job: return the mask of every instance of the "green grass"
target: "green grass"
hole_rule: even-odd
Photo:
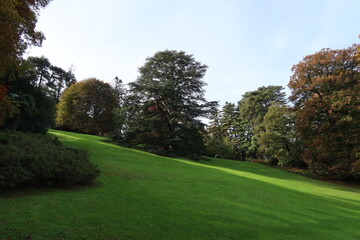
[[[293,239],[322,240],[360,240],[360,190],[317,181],[277,169],[253,163],[221,160],[217,159],[199,162],[161,157],[135,150],[128,149],[102,142],[100,137],[51,130],[50,133],[56,135],[67,145],[89,150],[91,160],[99,165],[102,172],[94,186],[72,189],[59,189],[23,190],[15,192],[0,193],[0,239],[24,237],[30,235],[32,239],[157,239],[240,239],[289,240]]]

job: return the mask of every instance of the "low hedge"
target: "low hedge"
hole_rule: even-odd
[[[98,167],[94,164],[90,162],[87,153],[83,150],[66,147],[57,139],[47,135],[33,134],[10,131],[0,131],[0,187],[10,188],[22,186],[56,186],[60,187],[76,185],[83,185],[92,183],[96,177],[100,174]]]

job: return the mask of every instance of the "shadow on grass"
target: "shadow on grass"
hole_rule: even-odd
[[[10,188],[0,188],[0,198],[18,198],[36,195],[43,195],[48,194],[54,192],[62,191],[66,192],[79,191],[84,191],[101,187],[103,183],[96,182],[95,183],[88,185],[79,186],[59,187],[58,188],[54,187],[46,187],[42,186],[36,187],[21,187],[12,189]]]
[[[129,184],[118,185],[134,168],[122,168],[119,175],[115,174],[108,182],[108,190],[96,185],[71,189],[48,189],[32,190],[16,193],[14,197],[19,197],[37,194],[45,194],[56,191],[82,191],[98,187],[96,195],[101,195],[100,199],[86,194],[85,199],[93,205],[93,209],[84,206],[82,201],[78,201],[79,213],[84,220],[93,215],[97,217],[94,227],[100,222],[116,229],[122,224],[136,232],[150,232],[152,239],[285,239],[338,239],[355,240],[360,239],[358,224],[360,220],[360,191],[339,186],[334,186],[280,170],[252,163],[234,162],[223,160],[216,160],[204,162],[167,158],[98,141],[94,137],[89,140],[79,138],[73,141],[85,141],[100,144],[99,150],[104,146],[144,154],[133,156],[143,160],[138,164],[151,163],[157,158],[170,163],[165,170],[161,165],[161,171],[171,171],[171,167],[177,167],[176,178],[184,178],[177,181],[168,181],[161,174],[159,179],[154,179],[150,176],[146,178],[141,178],[141,184],[131,184],[138,179],[128,178]],[[146,169],[141,166],[141,170],[157,173],[160,168]],[[7,193],[0,193],[0,197],[11,198]],[[76,205],[76,196],[71,194],[75,201],[68,206]],[[173,232],[178,233],[177,237],[168,237]],[[127,216],[123,222],[117,216]],[[83,231],[95,230],[90,226]],[[94,148],[92,144],[87,148]],[[119,189],[121,185],[126,189]],[[144,155],[152,157],[147,159]],[[138,237],[133,239],[146,239]],[[95,148],[91,151],[99,151]],[[171,180],[172,176],[166,176]],[[170,229],[167,233],[164,229]]]

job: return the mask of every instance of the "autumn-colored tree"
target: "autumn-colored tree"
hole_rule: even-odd
[[[35,30],[38,14],[40,9],[48,5],[51,0],[0,0],[0,83],[1,93],[8,93],[9,87],[2,79],[6,79],[7,81],[16,77],[18,71],[19,61],[22,55],[29,45],[40,46],[45,36],[40,32]],[[0,101],[0,127],[4,124],[6,118],[13,116],[17,109],[17,104],[9,100],[9,95],[4,95]]]
[[[300,62],[292,68],[293,74],[288,86],[292,89],[291,99],[297,111],[297,130],[304,144],[303,157],[312,171],[319,174],[342,178],[354,176],[360,177],[360,149],[359,145],[360,133],[360,61],[358,57],[359,51],[359,45],[354,45],[346,49],[336,50],[324,49],[314,54],[307,56]]]
[[[4,124],[6,117],[12,117],[14,113],[16,110],[15,106],[7,99],[8,97],[7,95],[8,91],[8,87],[5,85],[0,85],[0,126],[2,126]]]
[[[38,14],[40,9],[48,5],[51,0],[1,0],[0,3],[0,70],[0,76],[6,72],[21,56],[30,44],[31,45],[40,46],[45,36],[40,32],[35,30]]]
[[[67,88],[62,95],[59,103],[57,107],[56,123],[60,128],[94,134],[103,134],[113,130],[113,109],[117,107],[117,98],[115,90],[107,83],[106,83],[94,78],[92,78],[76,83]]]

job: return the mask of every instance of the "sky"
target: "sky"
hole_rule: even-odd
[[[45,34],[46,38],[41,48],[33,47],[27,51],[27,56],[46,56],[52,64],[67,70],[72,66],[78,81],[93,77],[109,83],[117,76],[125,83],[135,81],[139,75],[138,68],[144,65],[147,58],[164,49],[183,51],[194,56],[195,60],[209,67],[203,80],[208,84],[205,88],[207,101],[219,101],[221,105],[226,101],[236,103],[245,92],[255,90],[260,86],[277,85],[283,86],[287,94],[291,93],[287,86],[292,73],[290,69],[307,55],[317,52],[324,48],[339,49],[346,48],[355,43],[360,43],[360,0],[355,0],[144,0],[54,0],[40,12],[37,28]]]

